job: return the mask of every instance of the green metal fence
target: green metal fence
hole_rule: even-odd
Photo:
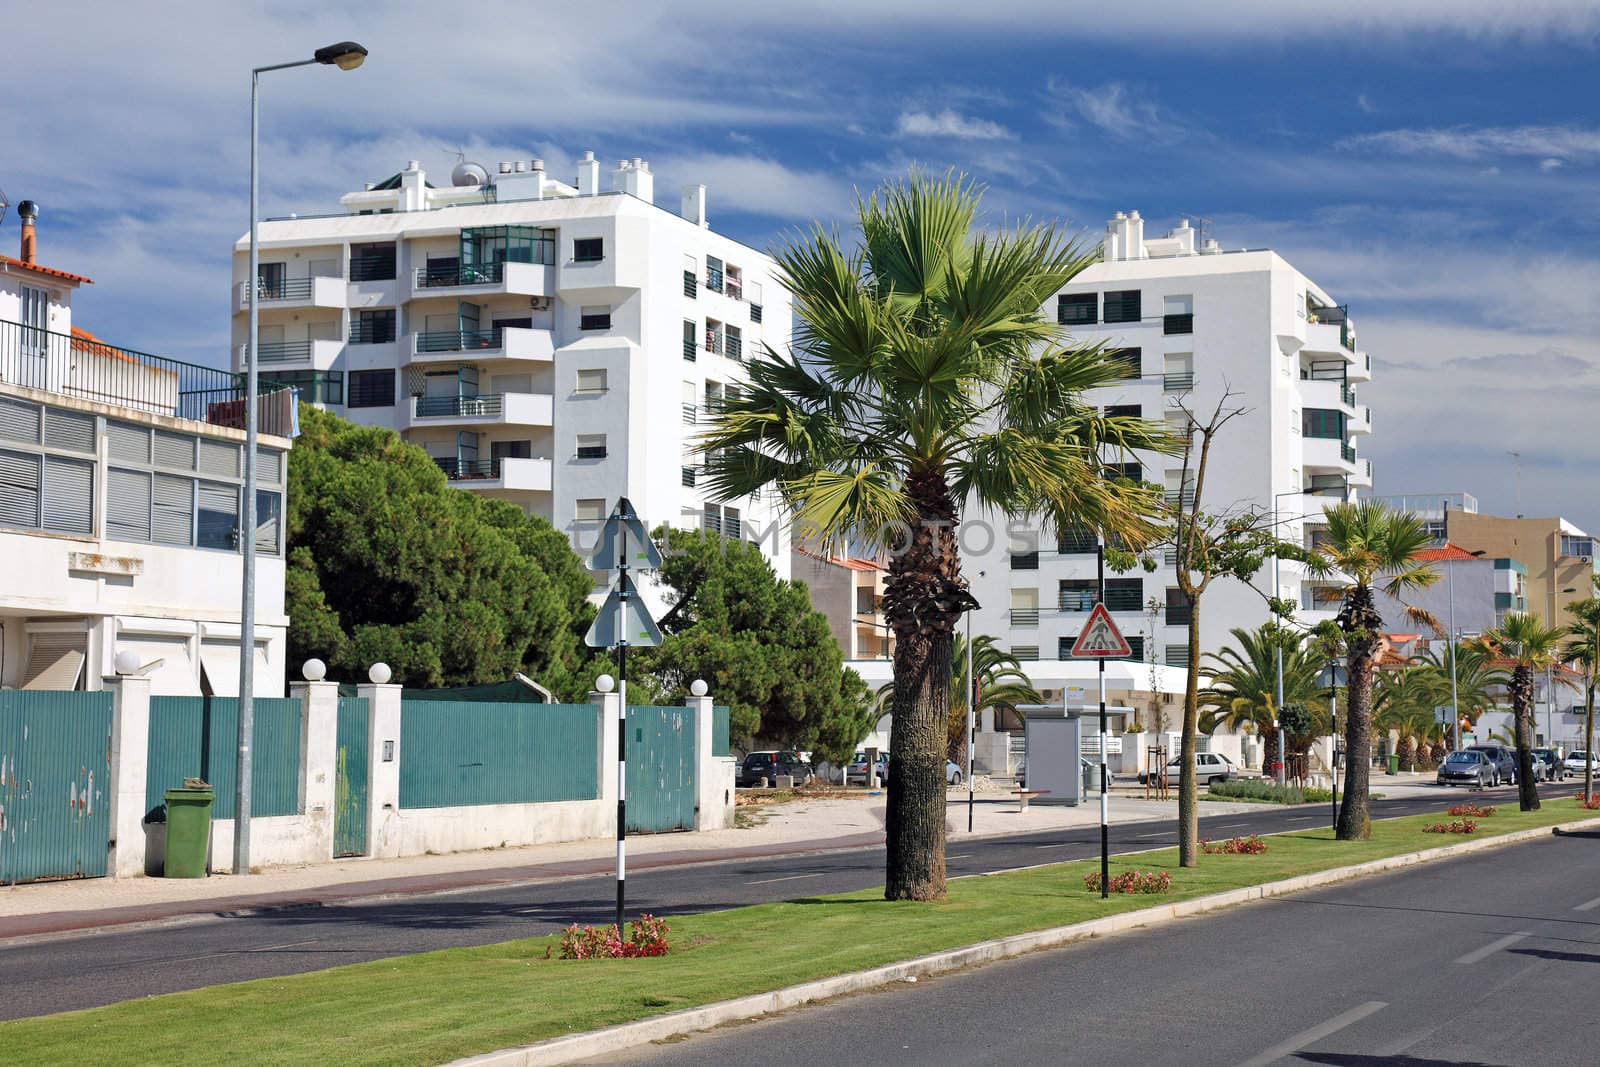
[[[338,701],[336,739],[337,744],[334,820],[334,857],[366,855],[369,823],[370,712],[367,698],[342,697]]]
[[[213,818],[232,819],[235,813],[238,707],[236,697],[151,697],[146,802],[152,808],[163,803],[165,789],[180,787],[185,777],[200,777],[213,786],[216,796],[212,811]],[[298,814],[300,766],[300,703],[293,699],[256,697],[253,703],[252,813],[254,817]]]
[[[695,730],[693,709],[681,707],[629,706],[627,714],[627,827],[629,832],[661,832],[693,829],[696,804],[695,775]]]
[[[406,699],[402,702],[399,795],[401,808],[419,808],[587,800],[598,798],[598,709],[592,705],[516,704]]]
[[[110,692],[0,691],[0,882],[13,883],[50,878],[97,877],[106,875],[109,838],[110,740],[113,696]]]
[[[712,756],[727,756],[731,754],[730,721],[730,709],[726,706],[713,706],[712,751]]]

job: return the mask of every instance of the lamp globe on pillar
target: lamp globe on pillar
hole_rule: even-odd
[[[596,681],[596,690],[604,694],[612,692],[615,688],[615,680],[610,674],[601,674]]]
[[[130,649],[118,652],[114,659],[114,667],[117,674],[125,676],[135,674],[141,668],[141,661],[139,655]]]
[[[691,695],[698,698],[706,696],[708,692],[708,684],[702,679],[695,679],[690,686],[690,691]]]
[[[306,660],[302,667],[302,674],[304,679],[309,682],[319,682],[325,679],[326,673],[326,666],[324,662],[316,657]]]
[[[388,684],[392,676],[392,671],[388,665],[380,661],[371,665],[368,672],[369,681],[379,685]]]

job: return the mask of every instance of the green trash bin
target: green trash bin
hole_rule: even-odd
[[[1387,758],[1387,775],[1398,775],[1400,760],[1398,754],[1390,754]]]
[[[166,790],[164,795],[166,807],[166,832],[164,876],[170,878],[197,878],[206,876],[210,836],[211,810],[214,799],[214,789],[203,783],[191,784],[187,779],[184,788]]]

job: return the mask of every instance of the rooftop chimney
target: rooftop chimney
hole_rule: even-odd
[[[586,151],[578,166],[577,187],[579,195],[597,195],[599,191],[599,176],[600,166],[592,151]]]
[[[36,261],[36,238],[35,223],[38,213],[37,204],[31,200],[23,200],[18,205],[18,216],[21,221],[20,260],[27,265],[34,265]]]
[[[683,185],[681,216],[687,220],[702,227],[709,227],[706,215],[707,189],[704,184]]]
[[[613,188],[653,204],[653,175],[649,172],[648,164],[637,156],[630,160],[619,160],[617,169],[613,176]]]

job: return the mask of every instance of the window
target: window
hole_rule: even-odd
[[[1039,592],[1037,588],[1011,589],[1009,620],[1011,627],[1028,627],[1037,626],[1039,622]]]
[[[40,476],[42,456],[0,450],[0,525],[25,528],[38,528],[40,513]]]
[[[1085,613],[1091,610],[1097,601],[1098,582],[1093,579],[1060,580],[1058,588],[1058,609],[1063,612],[1076,613]]]
[[[362,310],[356,313],[357,317],[351,324],[349,340],[350,344],[373,344],[394,342],[396,335],[396,310],[388,309]]]
[[[1587,557],[1592,559],[1595,555],[1593,538],[1586,536],[1568,535],[1564,533],[1561,537],[1561,556],[1566,557]]]
[[[349,276],[351,281],[389,280],[396,278],[396,246],[392,243],[382,244],[355,244],[351,245]]]
[[[607,455],[607,439],[605,434],[578,434],[577,439],[577,459],[604,459]]]
[[[114,468],[108,471],[105,536],[112,540],[149,541],[151,529],[151,474]]]
[[[1097,314],[1098,294],[1091,293],[1063,294],[1058,297],[1058,325],[1091,325],[1097,323]]]
[[[1127,417],[1138,418],[1142,417],[1142,406],[1138,404],[1126,404],[1122,405],[1110,405],[1106,407],[1104,413],[1106,417]]]
[[[1057,659],[1066,660],[1072,658],[1072,649],[1076,642],[1079,635],[1073,634],[1060,637],[1058,641]]]
[[[588,498],[575,500],[574,517],[575,521],[580,523],[599,522],[603,521],[606,516],[604,498]]]
[[[1163,334],[1170,335],[1191,334],[1193,330],[1193,297],[1188,295],[1165,296],[1163,310]]]
[[[196,539],[197,547],[232,550],[238,548],[239,486],[200,481],[198,485]]]
[[[733,507],[712,503],[704,504],[702,527],[705,531],[719,534],[730,539],[739,539],[742,535],[742,522],[739,510]]]
[[[1088,528],[1078,527],[1063,530],[1058,537],[1058,552],[1062,554],[1094,554],[1097,547],[1096,531]]]
[[[1104,469],[1104,476],[1109,480],[1122,479],[1134,482],[1139,482],[1143,480],[1143,471],[1140,463],[1132,462],[1130,463],[1117,463],[1107,464]]]
[[[598,262],[604,260],[604,243],[603,238],[585,238],[574,240],[574,261],[579,262]]]
[[[1179,588],[1168,587],[1165,592],[1165,621],[1168,625],[1181,626],[1190,626],[1192,615],[1192,609],[1187,599]]]
[[[1176,667],[1187,667],[1189,663],[1189,650],[1187,644],[1181,645],[1166,645],[1165,650],[1165,665]]]
[[[1036,550],[1031,552],[1010,554],[1010,569],[1015,570],[1038,570],[1039,554]]]
[[[580,310],[580,330],[609,330],[611,326],[611,309],[607,306],[583,306]]]
[[[685,487],[692,487],[696,486],[698,469],[697,466],[691,463],[684,463],[681,468],[681,484]]]
[[[1110,350],[1105,353],[1106,361],[1121,370],[1121,377],[1125,379],[1137,379],[1141,377],[1142,371],[1142,349],[1135,347]]]
[[[383,369],[377,370],[351,371],[349,376],[348,408],[386,407],[394,406],[396,400],[396,379],[394,370]]]
[[[1143,580],[1138,578],[1106,579],[1105,603],[1108,610],[1115,612],[1137,612],[1143,610]]]
[[[1139,322],[1141,318],[1141,290],[1127,290],[1125,291],[1109,291],[1104,294],[1103,320],[1106,324]]]
[[[94,465],[88,461],[72,460],[48,456],[44,458],[41,525],[43,529],[70,534],[90,535],[93,531],[93,494]]]
[[[587,368],[577,370],[575,393],[579,395],[594,395],[607,393],[607,370],[603,368]]]
[[[730,324],[725,327],[725,355],[730,359],[737,361],[742,360],[742,331],[737,327]]]
[[[685,361],[693,362],[697,360],[698,342],[698,324],[692,320],[683,320],[683,357]]]
[[[1144,657],[1145,639],[1142,635],[1133,635],[1125,638],[1130,647],[1130,654],[1126,657],[1117,657],[1132,661],[1142,661]]]
[[[1035,645],[1015,645],[1012,649],[1012,656],[1019,661],[1028,662],[1037,661],[1039,658],[1039,646]]]
[[[256,551],[276,555],[279,551],[279,542],[281,519],[282,496],[275,492],[258,490],[256,498]]]
[[[1334,409],[1325,409],[1305,408],[1302,413],[1302,434],[1307,437],[1344,440],[1346,431],[1346,415],[1341,411]]]
[[[707,353],[721,353],[723,349],[723,325],[716,320],[706,319],[704,346]]]
[[[281,262],[275,263],[258,263],[258,297],[265,299],[282,299],[286,294],[286,264]]]
[[[270,375],[272,381],[296,388],[299,393],[299,399],[308,403],[340,406],[344,405],[344,371],[309,371],[305,370],[287,371],[273,370]]]
[[[719,292],[723,290],[724,280],[723,263],[719,258],[707,255],[706,260],[706,288],[711,291]]]

